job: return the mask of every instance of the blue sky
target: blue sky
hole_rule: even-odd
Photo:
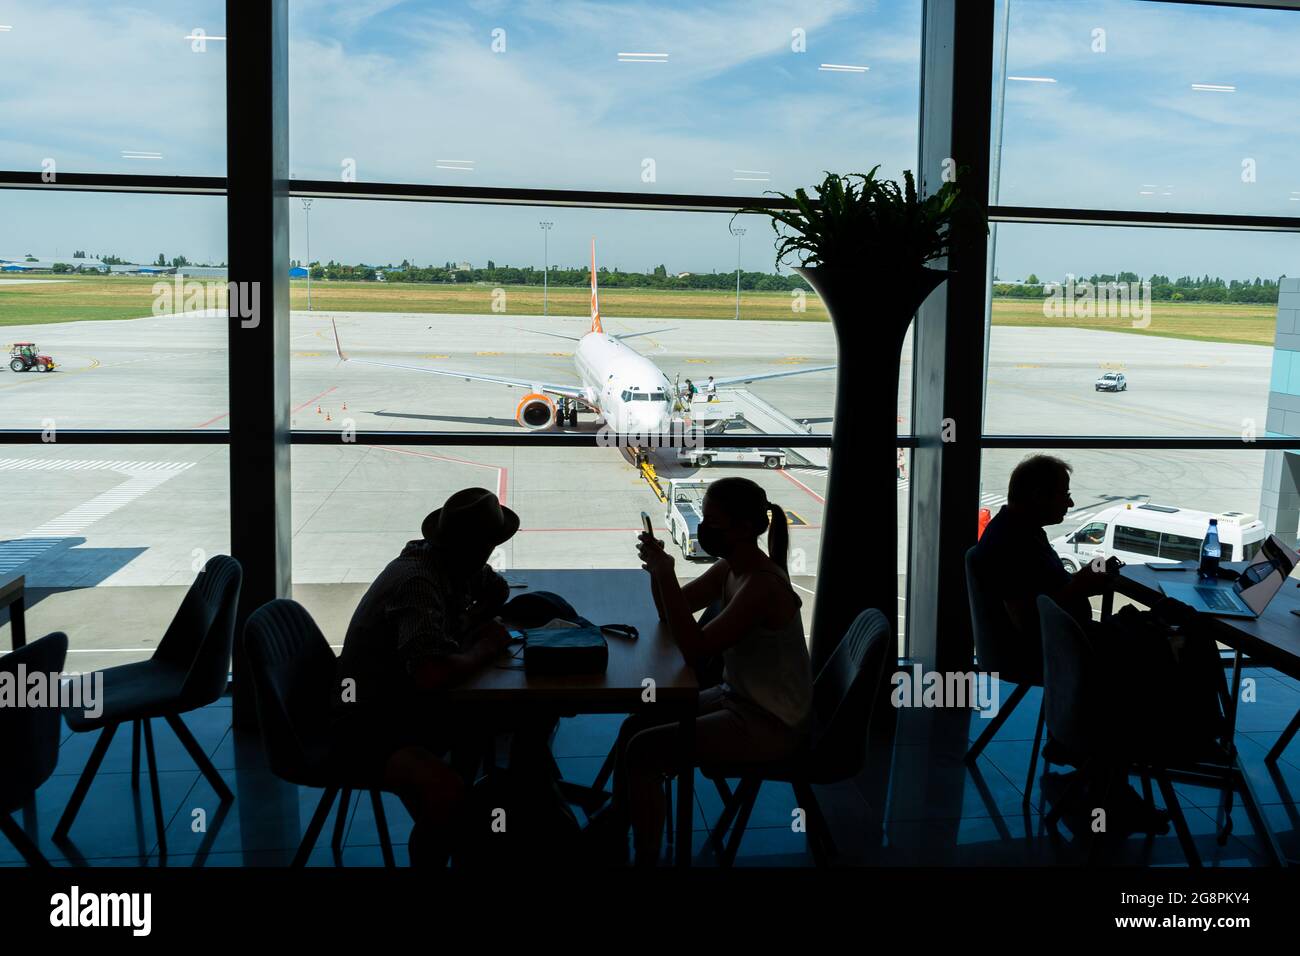
[[[756,195],[815,181],[823,169],[859,170],[879,162],[890,177],[915,166],[921,0],[825,0],[639,4],[582,0],[429,3],[416,0],[294,0],[291,4],[291,153],[295,177],[336,179],[353,166],[358,180]],[[1118,0],[1014,0],[1007,72],[1056,82],[1008,82],[1001,194],[1002,203],[1294,215],[1300,211],[1300,15]],[[180,0],[102,4],[0,0],[0,86],[0,168],[35,169],[51,157],[61,170],[219,175],[224,172],[224,56],[219,40],[200,52],[184,37],[196,28],[223,35],[223,3]],[[727,270],[735,267],[737,248],[724,216],[318,201],[311,214],[312,257],[354,260],[541,264],[540,219],[552,219],[551,262],[584,262],[589,236],[598,236],[602,263],[626,269]],[[194,259],[224,259],[223,204],[209,200],[72,196],[0,191],[0,253],[114,252],[135,259],[182,253]],[[1289,236],[1244,237],[1202,232],[1017,227],[999,234],[999,275],[1132,270],[1247,277],[1300,272],[1300,242]],[[739,249],[746,269],[772,268],[770,231],[755,221]],[[305,256],[304,217],[294,202],[292,255]],[[626,52],[669,54],[663,63],[621,62]],[[1195,91],[1195,82],[1233,86],[1231,94]],[[824,63],[868,66],[865,73],[821,70]],[[1254,182],[1241,181],[1245,160],[1253,162]],[[642,179],[647,159],[654,161],[654,182]],[[157,153],[161,159],[138,159],[123,150]],[[1104,30],[1105,51],[1094,50],[1097,29]]]

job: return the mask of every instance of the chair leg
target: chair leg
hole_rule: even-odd
[[[233,794],[179,715],[167,714],[164,718],[209,783],[216,792],[221,802],[228,802],[234,799]]]
[[[0,813],[0,833],[4,834],[19,852],[28,865],[35,868],[48,869],[52,868],[50,863],[44,856],[36,845],[8,813]]]
[[[338,791],[337,786],[325,789],[292,861],[290,866],[296,868],[304,866],[315,845]]]
[[[140,751],[141,733],[141,726],[139,720],[133,720],[132,725],[133,730],[132,737],[132,770],[131,785],[133,790],[139,790]]]
[[[1093,768],[1092,760],[1086,762],[1084,766],[1078,770],[1077,775],[1070,783],[1059,799],[1050,809],[1043,823],[1049,828],[1054,828],[1074,794],[1083,787],[1088,779]]]
[[[347,813],[350,803],[352,789],[344,788],[340,796],[331,845],[335,851],[341,850],[346,823]]]
[[[1029,685],[1023,684],[1017,686],[996,715],[990,719],[989,724],[966,753],[965,757],[966,763],[973,763],[985,747],[992,739],[1029,690]]]
[[[665,822],[666,836],[666,842],[669,847],[673,846],[674,838],[674,832],[673,797],[672,788],[673,782],[671,777],[665,777],[664,782],[664,791],[666,810]]]
[[[1035,735],[1031,755],[1022,804],[1026,808],[1030,806],[1036,767],[1042,739],[1045,717],[1045,705],[1040,705]]]
[[[794,791],[800,806],[805,810],[809,840],[815,863],[818,867],[827,866],[836,853],[836,848],[829,828],[811,785],[805,780],[793,784]]]
[[[723,810],[719,818],[709,835],[709,840],[716,855],[720,860],[725,853],[725,846],[723,840],[735,817],[740,808],[740,804],[724,779],[714,778],[714,783],[723,803]]]
[[[613,771],[615,762],[617,745],[610,749],[591,786],[595,790],[603,790]]]
[[[1175,791],[1166,773],[1158,771],[1155,776],[1180,844],[1190,868],[1197,869],[1201,868],[1202,864]]]
[[[147,764],[150,780],[151,794],[156,826],[159,854],[160,858],[165,857],[167,853],[165,830],[153,737],[150,719],[142,719],[142,730]]]
[[[382,799],[382,793],[378,790],[371,790],[370,793],[374,815],[381,845],[381,849],[385,867],[394,868],[396,864]]]
[[[1300,729],[1300,711],[1297,712],[1291,721],[1265,756],[1265,762],[1271,765],[1277,761]]]
[[[736,792],[736,800],[740,805],[739,814],[733,827],[721,861],[722,867],[731,867],[737,854],[739,846],[763,781],[755,778],[747,778],[742,781]]]
[[[114,724],[106,727],[102,730],[73,793],[52,835],[54,840],[65,840],[106,753],[118,726]]]

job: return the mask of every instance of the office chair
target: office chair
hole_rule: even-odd
[[[1024,648],[1001,602],[989,594],[985,586],[981,558],[975,546],[965,554],[966,577],[974,640],[980,670],[986,673],[996,673],[999,679],[1015,683],[1015,689],[968,750],[964,759],[967,764],[974,765],[977,759],[1030,689],[1043,684],[1041,655],[1037,648]],[[1022,804],[1027,808],[1030,803],[1044,725],[1044,707],[1040,705]],[[1049,765],[1044,758],[1044,770]]]
[[[51,776],[57,764],[60,735],[60,712],[56,707],[0,707],[0,829],[30,866],[45,868],[51,866],[36,845],[9,814],[31,801],[40,786]],[[58,674],[64,669],[68,640],[64,633],[55,632],[0,658],[0,672],[17,676],[20,666],[28,674]]]
[[[170,727],[224,804],[235,798],[179,715],[210,705],[224,694],[229,677],[237,606],[243,569],[234,558],[219,554],[209,560],[188,591],[152,657],[146,661],[109,668],[99,672],[103,681],[102,713],[92,718],[82,710],[67,710],[63,714],[71,730],[78,733],[101,731],[90,757],[53,835],[56,840],[65,839],[118,728],[129,721],[133,727],[132,788],[139,787],[140,738],[144,740],[160,856],[167,852],[151,721],[161,717]]]
[[[260,727],[271,771],[287,783],[325,790],[290,865],[298,868],[306,863],[340,789],[344,792],[334,830],[334,849],[340,848],[347,802],[353,789],[370,792],[385,866],[396,866],[379,781],[341,761],[330,751],[330,723],[332,702],[337,692],[336,656],[308,612],[297,602],[279,598],[262,606],[249,617],[244,633],[245,651],[255,690]]]
[[[833,784],[856,777],[864,765],[870,724],[890,647],[891,631],[887,618],[877,609],[867,609],[860,613],[814,682],[813,717],[810,746],[804,753],[787,761],[712,765],[702,768],[703,775],[713,782],[723,800],[724,809],[709,838],[722,866],[732,866],[763,781],[791,783],[800,807],[807,813],[809,843],[817,866],[826,865],[836,852],[829,829],[812,789],[812,784]],[[738,778],[740,782],[733,793],[726,781]],[[730,839],[722,844],[730,828]]]

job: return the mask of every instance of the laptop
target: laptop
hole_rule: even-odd
[[[1218,616],[1256,619],[1276,595],[1297,564],[1298,555],[1275,535],[1271,535],[1263,544],[1255,557],[1234,583],[1219,579],[1191,583],[1173,583],[1161,586],[1162,592],[1168,597],[1184,602],[1196,610]]]

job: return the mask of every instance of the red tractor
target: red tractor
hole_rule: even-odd
[[[22,372],[34,370],[41,372],[47,372],[55,369],[56,365],[50,356],[37,353],[36,343],[28,342],[14,343],[10,353],[11,359],[9,364],[12,371],[17,372]]]

